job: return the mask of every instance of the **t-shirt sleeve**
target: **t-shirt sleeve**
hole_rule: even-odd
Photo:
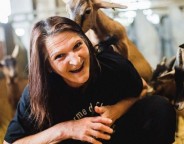
[[[141,78],[137,71],[134,67],[132,63],[129,60],[125,59],[121,61],[123,62],[121,63],[120,64],[120,69],[121,70],[117,71],[117,75],[116,80],[119,85],[117,88],[117,92],[118,91],[120,96],[122,96],[122,98],[134,97],[138,97],[142,91],[143,87],[142,79]]]
[[[135,69],[133,65],[129,60],[124,58],[120,55],[114,52],[103,51],[99,56],[98,54],[98,60],[99,60],[101,65],[103,66],[105,70],[104,74],[109,75],[107,76],[103,76],[109,79],[109,83],[111,83],[111,88],[114,89],[116,98],[118,95],[119,99],[121,99],[131,97],[138,97],[140,94],[143,88],[143,85],[142,80],[136,69]],[[103,80],[106,81],[108,80]]]
[[[13,119],[10,123],[7,129],[7,131],[4,139],[5,139],[6,142],[11,143],[12,143],[17,140],[21,138],[32,134],[34,130],[34,125],[33,127],[32,122],[29,118],[30,109],[29,106],[29,98],[28,85],[24,90],[19,102],[17,106],[17,109],[15,115]]]

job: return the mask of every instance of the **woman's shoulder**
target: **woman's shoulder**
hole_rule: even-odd
[[[134,68],[134,67],[130,61],[126,58],[125,58],[121,55],[116,52],[112,51],[104,51],[106,50],[103,51],[97,55],[97,58],[101,66],[105,68],[117,71],[118,70],[124,70],[127,68],[125,67],[133,68]]]
[[[26,86],[23,91],[20,99],[20,102],[26,105],[28,105],[30,100],[29,99],[29,85],[26,85]]]

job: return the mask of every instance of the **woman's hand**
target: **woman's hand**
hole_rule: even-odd
[[[115,105],[107,105],[109,106],[104,106],[98,107],[100,106],[95,106],[95,112],[99,114],[103,117],[108,118],[110,118],[112,121],[111,125],[108,126],[111,126],[121,115],[121,114]]]
[[[139,96],[138,98],[130,98],[124,99],[120,101],[113,105],[104,106],[100,106],[102,107],[95,106],[95,112],[99,114],[100,114],[100,116],[108,118],[110,118],[112,121],[111,125],[118,119],[125,114],[130,107],[138,100],[139,100]]]
[[[124,115],[131,106],[137,101],[145,96],[147,92],[148,86],[145,80],[142,77],[143,88],[142,92],[140,94],[137,98],[132,98],[124,99],[113,105],[104,106],[98,107],[100,106],[95,106],[95,108],[94,108],[96,113],[101,114],[99,115],[103,117],[110,118],[112,121],[111,125],[112,124],[123,115]]]
[[[110,138],[110,134],[114,133],[113,132],[113,129],[112,129],[108,126],[111,125],[112,121],[111,119],[98,116],[99,117],[91,117],[83,118],[79,120],[71,121],[67,123],[68,125],[66,126],[67,130],[67,132],[69,135],[69,139],[73,139],[88,142],[94,144],[103,144],[97,139],[109,140]]]

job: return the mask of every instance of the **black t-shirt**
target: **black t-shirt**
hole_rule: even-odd
[[[51,100],[52,108],[50,109],[52,118],[52,125],[65,121],[70,120],[75,120],[90,116],[96,116],[94,109],[96,105],[100,106],[111,105],[125,98],[132,97],[138,97],[143,88],[142,81],[139,75],[131,63],[131,62],[123,58],[119,55],[115,53],[103,52],[97,56],[101,67],[101,70],[97,77],[96,81],[90,83],[84,88],[72,88],[68,86],[63,82],[59,85],[55,85],[53,86],[56,90],[53,91],[53,95]],[[24,91],[18,105],[16,113],[13,120],[10,122],[5,138],[7,142],[11,143],[20,138],[39,132],[35,126],[33,120],[29,116],[30,112],[29,95],[28,85]],[[110,141],[104,141],[103,144],[114,144],[114,140],[121,142],[121,133],[115,132],[112,136]],[[73,140],[68,140],[60,142],[63,144],[76,144],[85,143],[79,141]],[[114,124],[115,129],[120,129],[119,121]]]

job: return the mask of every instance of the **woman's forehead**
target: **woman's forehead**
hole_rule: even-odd
[[[60,50],[60,49],[64,49],[70,47],[72,47],[77,41],[81,40],[81,38],[77,33],[73,32],[62,32],[62,33],[55,35],[49,36],[46,40],[46,48],[50,55],[51,55],[56,52]]]
[[[79,35],[73,32],[63,32],[55,35],[52,35],[48,37],[47,36],[46,42],[46,46],[58,45],[68,43],[69,40],[73,40],[73,41],[78,39],[81,37],[77,36]]]

